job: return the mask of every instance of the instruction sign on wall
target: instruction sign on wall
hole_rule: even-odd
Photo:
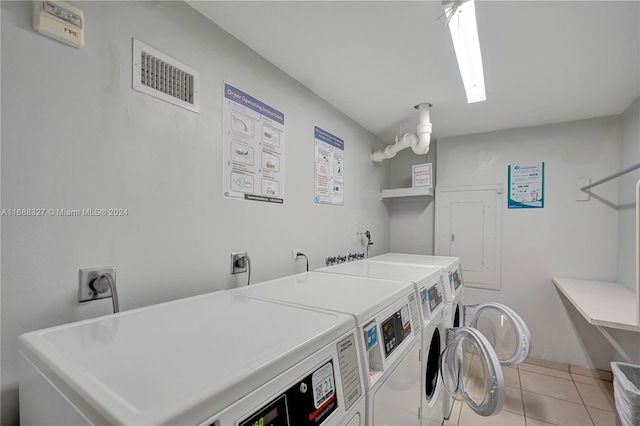
[[[344,206],[344,141],[336,136],[329,133],[316,126],[314,130],[315,153],[315,191],[314,202],[318,204],[324,204]]]
[[[224,86],[223,115],[223,197],[230,199],[259,201],[283,204],[284,200],[284,190],[285,176],[284,172],[285,130],[283,113],[225,82]]]
[[[508,209],[531,208],[544,208],[544,162],[531,164],[513,165],[508,165],[508,182],[509,192]]]

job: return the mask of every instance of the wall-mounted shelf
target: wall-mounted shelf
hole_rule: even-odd
[[[380,191],[379,199],[381,200],[397,198],[410,197],[423,197],[425,196],[430,197],[434,196],[434,187],[412,187],[408,188],[385,189]]]
[[[630,363],[631,359],[605,328],[612,328],[636,332],[640,332],[637,309],[639,296],[620,284],[612,282],[596,281],[579,279],[561,278],[556,278],[551,279],[555,285],[577,309],[590,324],[594,325],[621,355]]]
[[[586,319],[592,325],[640,332],[640,326],[638,326],[636,309],[637,297],[633,292],[618,283],[564,278],[553,278],[553,282],[558,288]]]

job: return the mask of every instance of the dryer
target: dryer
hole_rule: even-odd
[[[373,262],[362,260],[317,269],[318,272],[388,279],[394,279],[413,282],[418,302],[418,310],[421,327],[421,346],[420,357],[421,363],[420,376],[421,380],[420,389],[420,416],[422,425],[431,424],[441,426],[443,419],[443,399],[441,381],[438,376],[439,362],[439,356],[445,345],[445,330],[447,326],[445,319],[447,312],[443,309],[444,303],[443,291],[444,281],[444,272],[442,268],[436,267]],[[439,292],[442,302],[437,312],[430,312],[426,295],[429,290]]]
[[[358,345],[361,349],[363,373],[366,392],[366,425],[420,425],[419,413],[420,369],[420,323],[414,284],[410,282],[322,273],[313,271],[228,291],[252,297],[353,315],[356,323]]]
[[[20,411],[22,423],[38,425],[99,424],[210,425],[221,426],[335,424],[352,426],[364,424],[366,406],[360,352],[353,316],[253,299],[224,292],[217,292],[24,334],[20,338]]]
[[[465,306],[463,302],[464,283],[463,279],[460,259],[455,257],[433,256],[409,254],[388,253],[368,259],[374,262],[396,263],[410,265],[419,265],[438,266],[444,268],[447,272],[449,279],[445,281],[445,295],[449,312],[449,320],[448,327],[468,326],[480,330],[490,342],[500,361],[503,365],[517,365],[523,361],[529,356],[531,349],[531,335],[525,322],[517,313],[507,306],[497,303],[487,303]],[[451,412],[452,404],[452,399],[445,396],[444,401],[444,417],[448,418]]]

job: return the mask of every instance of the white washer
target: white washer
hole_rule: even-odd
[[[420,375],[421,383],[419,391],[421,404],[420,415],[422,425],[433,424],[441,425],[443,420],[443,412],[441,386],[438,374],[440,352],[445,348],[445,322],[441,316],[446,313],[444,309],[444,299],[436,313],[430,313],[426,298],[427,290],[436,284],[442,299],[444,280],[444,273],[442,268],[437,267],[406,265],[364,261],[351,262],[317,269],[318,272],[407,281],[413,282],[418,302],[418,311],[421,321],[421,349],[420,353],[421,365]]]
[[[313,272],[308,272],[230,291],[251,296],[350,314],[356,319],[357,339],[362,351],[366,394],[367,415],[366,425],[419,425],[419,394],[421,381],[418,373],[420,369],[420,322],[413,282],[408,282]]]
[[[448,327],[468,326],[480,330],[492,345],[502,365],[515,365],[524,361],[531,351],[531,336],[526,324],[518,314],[507,306],[497,303],[487,303],[465,306],[463,302],[464,283],[463,279],[460,259],[455,257],[433,256],[409,254],[389,253],[368,259],[369,261],[413,265],[439,266],[446,269],[449,279],[446,283],[445,292],[449,312]],[[443,404],[445,419],[450,416],[453,400],[445,396]]]
[[[365,394],[354,320],[352,316],[252,299],[224,292],[218,292],[25,334],[20,337],[20,407],[22,423],[35,425],[128,424],[180,425],[195,424],[222,426],[318,424],[363,425],[366,413]]]
[[[447,274],[447,279],[445,282],[445,292],[449,322],[448,327],[452,326],[457,327],[464,323],[461,316],[463,312],[462,305],[464,286],[464,282],[462,278],[461,262],[459,258],[455,257],[389,253],[369,258],[370,261],[409,264],[439,267],[443,268]]]

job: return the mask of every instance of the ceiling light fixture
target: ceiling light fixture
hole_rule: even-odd
[[[455,51],[460,72],[466,92],[468,103],[480,102],[486,100],[483,69],[477,26],[474,0],[444,0],[442,4],[445,10],[446,24],[449,28],[451,35]]]

